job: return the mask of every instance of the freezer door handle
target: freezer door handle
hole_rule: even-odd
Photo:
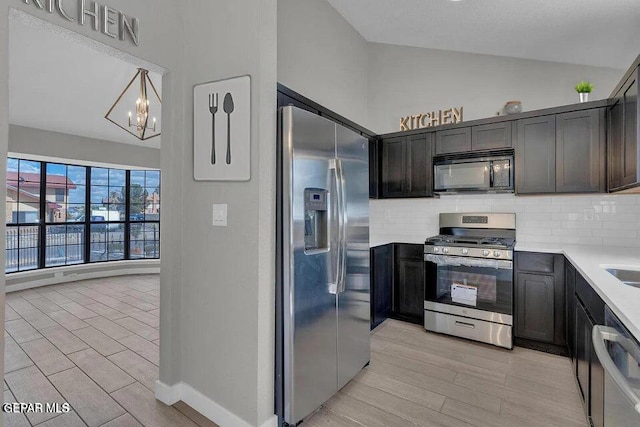
[[[613,381],[625,396],[634,406],[636,412],[640,414],[640,398],[633,390],[625,378],[616,366],[609,354],[605,345],[605,341],[616,342],[627,350],[632,350],[628,339],[620,334],[613,328],[601,325],[595,325],[592,331],[592,340],[594,349],[598,358],[604,369],[610,376]],[[629,352],[632,354],[637,353],[637,349]],[[635,343],[631,346],[635,347]]]
[[[343,293],[346,289],[347,248],[347,223],[348,219],[347,215],[346,196],[346,185],[342,161],[336,158],[335,163],[337,195],[338,203],[338,231],[339,235],[338,242],[340,248],[338,262],[338,293]]]
[[[335,249],[336,253],[335,262],[335,268],[332,268],[333,275],[329,285],[329,289],[332,294],[336,294],[340,292],[341,263],[342,259],[341,226],[342,217],[341,210],[339,161],[336,159],[330,159],[329,164],[329,169],[331,173],[332,179],[331,189],[329,193],[329,210],[330,214],[329,219],[331,232],[337,234],[331,238],[331,252]]]

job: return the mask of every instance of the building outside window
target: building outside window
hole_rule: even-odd
[[[128,170],[91,167],[9,158],[7,163],[6,256],[5,272],[12,272],[66,265],[130,259],[159,258],[160,184],[160,172],[149,170]]]

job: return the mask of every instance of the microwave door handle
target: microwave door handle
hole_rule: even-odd
[[[491,161],[489,163],[489,178],[490,182],[489,186],[491,190],[494,186],[494,163],[495,162]]]
[[[613,328],[601,325],[594,325],[592,332],[592,337],[593,347],[598,358],[605,371],[625,396],[634,406],[635,411],[640,414],[640,397],[636,394],[628,383],[626,379],[618,369],[608,353],[605,345],[605,341],[619,342],[624,338]]]

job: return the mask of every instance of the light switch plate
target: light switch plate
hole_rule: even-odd
[[[227,204],[213,204],[213,211],[212,209],[213,217],[213,226],[218,226],[227,227]]]

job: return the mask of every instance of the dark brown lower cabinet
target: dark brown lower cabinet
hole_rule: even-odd
[[[569,351],[569,355],[574,365],[574,371],[575,369],[575,341],[576,333],[575,324],[576,314],[574,298],[575,298],[576,270],[570,262],[566,261],[565,264],[565,285],[567,306],[566,309],[566,334],[567,346]]]
[[[423,324],[424,318],[424,296],[425,276],[424,253],[423,245],[417,244],[395,244],[395,250],[393,300],[392,316],[397,319],[419,324]]]
[[[516,338],[516,344],[529,346],[538,349],[561,354],[566,354],[566,320],[564,268],[564,259],[563,255],[526,252],[517,252],[515,260],[514,289],[514,297],[515,305],[514,334]]]
[[[372,248],[370,249],[370,279],[371,329],[376,327],[391,315],[392,305],[393,271],[393,244],[389,244]]]
[[[586,408],[588,408],[590,376],[591,341],[591,333],[593,326],[584,308],[578,299],[575,296],[576,316],[576,348],[575,350],[577,367],[576,372],[579,388]]]
[[[604,324],[604,310],[605,304],[584,278],[574,270],[575,278],[575,293],[568,306],[573,305],[572,310],[575,314],[575,341],[569,341],[570,353],[575,355],[576,375],[580,393],[583,400],[585,413],[589,418],[593,427],[604,427],[604,370],[594,350],[592,343],[592,331],[595,324]]]

